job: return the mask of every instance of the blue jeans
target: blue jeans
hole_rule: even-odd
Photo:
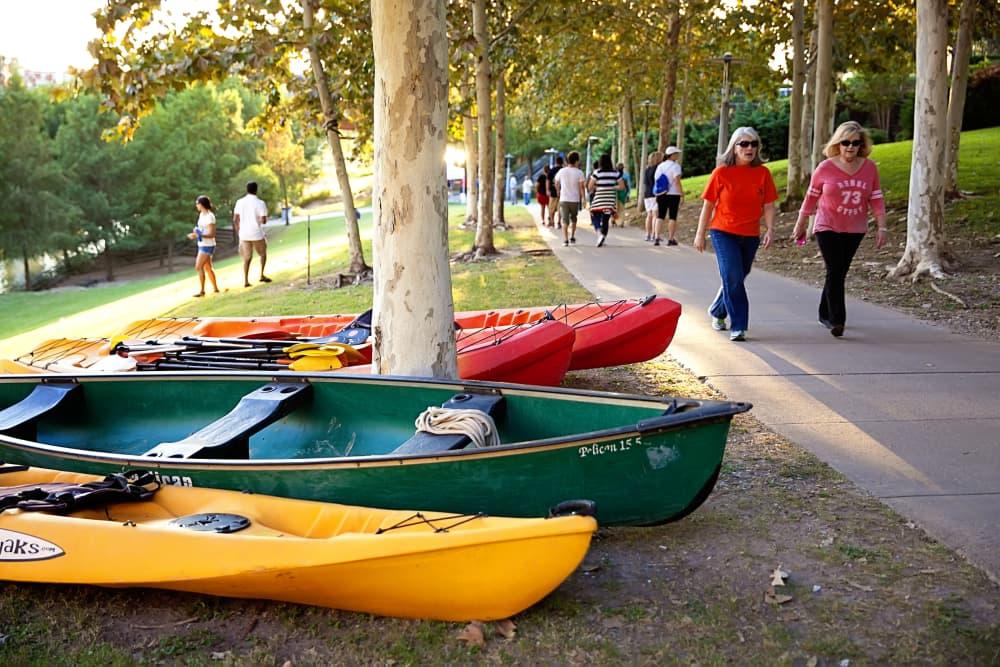
[[[722,283],[718,294],[708,310],[713,317],[721,318],[730,317],[730,330],[747,331],[749,322],[749,303],[745,285],[746,276],[750,273],[755,256],[760,243],[760,238],[756,236],[741,236],[710,228],[709,232],[718,264]]]

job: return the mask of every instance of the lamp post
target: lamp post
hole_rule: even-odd
[[[511,162],[513,155],[509,153],[504,155],[506,163],[504,184],[507,191],[507,198],[514,204],[514,189],[510,185]]]
[[[648,112],[650,107],[656,104],[651,100],[646,99],[639,103],[643,110],[644,116],[640,165],[636,177],[639,182],[637,189],[638,195],[637,210],[641,212],[644,210],[644,200],[647,195],[645,191],[645,179],[644,175],[646,167],[647,157]]]
[[[721,156],[727,145],[728,140],[730,80],[730,65],[733,61],[733,57],[731,53],[725,52],[721,59],[723,63],[722,98],[720,108],[719,135],[718,139],[717,154]]]
[[[554,167],[554,156],[559,152],[555,149],[550,147],[543,152],[549,155],[549,165],[550,169]]]
[[[591,147],[592,143],[596,141],[600,141],[601,138],[596,136],[592,135],[588,137],[586,145],[586,153],[585,172],[588,179],[592,169],[591,154]]]

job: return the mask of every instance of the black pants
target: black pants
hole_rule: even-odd
[[[819,319],[833,325],[843,326],[846,322],[845,289],[845,280],[854,256],[864,236],[862,233],[845,233],[830,231],[820,231],[815,234],[826,268],[826,275],[818,310]]]

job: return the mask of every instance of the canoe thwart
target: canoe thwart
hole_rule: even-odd
[[[37,420],[61,407],[69,404],[73,399],[82,395],[82,390],[77,383],[44,383],[36,386],[29,395],[19,402],[0,411],[0,433],[23,439],[33,440],[37,438],[36,426]]]
[[[465,448],[472,440],[465,434],[436,434],[419,431],[394,450],[391,454],[398,455],[420,455]],[[453,396],[442,404],[442,408],[469,410],[479,410],[496,420],[502,417],[505,405],[505,398],[499,394],[489,394],[464,392]]]
[[[143,454],[148,457],[189,459],[194,458],[223,459],[228,458],[249,458],[249,440],[251,436],[290,413],[305,402],[311,395],[312,386],[306,383],[294,382],[288,383],[274,382],[259,388],[243,397],[229,413],[180,441],[161,443]]]

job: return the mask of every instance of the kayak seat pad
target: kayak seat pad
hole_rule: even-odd
[[[436,434],[419,431],[392,451],[392,455],[420,455],[459,449],[463,448],[470,444],[472,440],[465,434]],[[505,401],[504,396],[497,394],[480,394],[468,392],[455,395],[441,406],[445,408],[456,409],[475,409],[484,412],[496,421],[503,416]]]
[[[311,395],[312,385],[302,382],[273,382],[259,388],[243,397],[229,413],[180,441],[161,443],[146,452],[144,456],[163,458],[198,459],[248,459],[250,454],[249,440],[252,435],[289,414],[304,403]]]
[[[17,403],[0,411],[0,433],[27,440],[35,440],[37,436],[37,422],[40,418],[72,403],[82,395],[82,390],[79,384],[64,382],[38,383],[29,395]]]

